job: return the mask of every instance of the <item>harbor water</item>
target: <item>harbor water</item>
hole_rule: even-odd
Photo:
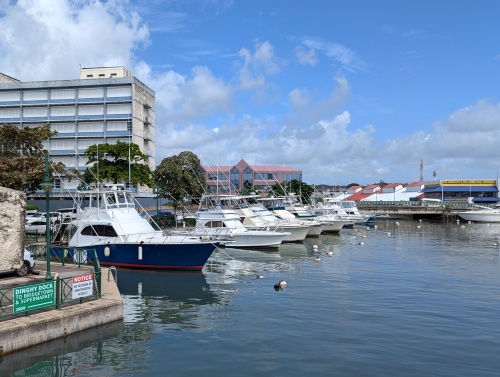
[[[361,227],[297,244],[281,245],[278,252],[223,249],[215,252],[201,273],[118,271],[118,283],[124,302],[124,322],[104,326],[0,358],[0,374],[14,376],[256,376],[500,376],[500,268],[499,263],[500,225],[443,222],[390,220],[377,220],[375,228]],[[273,287],[281,279],[288,283],[282,290]]]

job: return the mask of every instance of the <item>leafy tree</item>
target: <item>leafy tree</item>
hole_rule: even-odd
[[[130,179],[134,185],[139,184],[152,186],[152,173],[148,165],[140,162],[147,162],[147,156],[141,152],[138,145],[119,141],[115,144],[106,144],[93,145],[87,148],[85,155],[88,159],[87,165],[93,163],[92,167],[86,169],[83,175],[83,180],[87,183],[93,183],[98,181],[107,181],[113,183],[118,183],[129,180],[129,166],[130,168]],[[97,175],[97,169],[99,174]]]
[[[346,188],[347,189],[354,186],[361,186],[357,183],[351,183],[347,185]]]
[[[38,127],[28,127],[20,128],[14,125],[6,124],[0,127],[0,186],[6,187],[17,190],[29,191],[34,191],[39,188],[45,174],[44,156],[48,153],[44,148],[42,142],[58,133],[55,131],[51,131],[49,124]],[[65,166],[61,163],[51,164],[52,170],[63,174]]]
[[[156,168],[154,172],[154,180],[160,197],[168,198],[173,200],[174,209],[176,212],[185,197],[189,196],[194,197],[201,196],[205,188],[205,181],[203,176],[199,169],[200,164],[200,160],[194,153],[187,151],[180,152],[180,154],[165,158]]]
[[[299,195],[301,195],[301,198],[304,203],[310,203],[310,198],[314,191],[314,187],[308,184],[298,180],[292,180],[288,182],[277,183],[271,187],[271,192],[278,196],[285,195],[292,193]]]

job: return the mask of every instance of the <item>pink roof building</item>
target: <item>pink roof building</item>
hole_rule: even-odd
[[[272,186],[277,183],[287,182],[293,180],[302,180],[302,171],[294,169],[290,167],[275,165],[251,165],[242,159],[236,165],[230,166],[200,166],[201,171],[204,176],[207,183],[207,189],[208,193],[219,193],[223,194],[240,192],[245,188],[253,188],[262,191],[266,191]]]

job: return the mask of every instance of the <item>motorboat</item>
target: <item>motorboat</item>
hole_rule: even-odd
[[[376,217],[365,214],[360,213],[358,209],[355,201],[351,200],[341,200],[337,198],[328,197],[323,199],[323,208],[330,209],[331,213],[336,213],[341,216],[342,219],[347,219],[352,221],[352,225],[373,225]]]
[[[318,237],[323,231],[324,227],[322,222],[318,221],[317,216],[305,210],[305,208],[299,204],[294,208],[290,208],[290,201],[288,201],[289,209],[286,208],[287,197],[269,197],[267,198],[258,198],[257,201],[261,203],[263,207],[267,208],[270,212],[280,219],[296,224],[308,225],[309,229],[307,235],[309,237]],[[290,209],[295,212],[293,213],[289,210]]]
[[[500,222],[500,206],[490,207],[475,205],[473,210],[459,212],[455,213],[461,218],[466,221],[477,222]]]
[[[209,236],[220,241],[225,247],[246,248],[273,248],[278,247],[286,236],[290,236],[290,232],[281,232],[275,227],[266,226],[256,229],[247,229],[241,221],[240,216],[233,208],[223,208],[221,204],[217,204],[212,208],[205,208],[198,210],[195,216],[196,222],[194,233],[196,234]]]
[[[160,228],[155,229],[152,224],[156,225],[147,212],[135,200],[129,191],[112,189],[102,190],[98,189],[77,192],[76,203],[78,207],[77,219],[71,222],[63,235],[63,239],[68,238],[66,253],[76,249],[95,250],[99,260],[100,264],[133,268],[167,270],[201,270],[218,244],[209,237],[202,237],[193,234],[167,235]]]
[[[255,204],[256,200],[261,196],[252,194],[250,195],[221,195],[217,196],[218,201],[226,208],[233,208],[240,217],[240,220],[248,230],[260,230],[264,229],[287,233],[282,242],[286,243],[291,242],[301,242],[306,238],[310,225],[299,222],[295,222],[281,219],[276,216],[267,209],[261,205]]]

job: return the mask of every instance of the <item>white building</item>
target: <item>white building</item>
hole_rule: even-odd
[[[106,143],[113,144],[118,141],[136,143],[148,158],[148,165],[153,171],[155,163],[155,93],[124,67],[104,67],[100,68],[81,68],[80,79],[66,80],[22,82],[6,75],[0,73],[0,124],[13,124],[22,127],[35,127],[49,123],[53,130],[58,131],[58,135],[47,140],[44,147],[49,151],[51,161],[64,163],[68,168],[75,168],[83,171],[88,167],[86,158],[82,155],[89,146]],[[56,179],[53,193],[76,190],[79,183],[74,178],[70,183],[65,180]],[[134,192],[139,188],[128,187]]]

